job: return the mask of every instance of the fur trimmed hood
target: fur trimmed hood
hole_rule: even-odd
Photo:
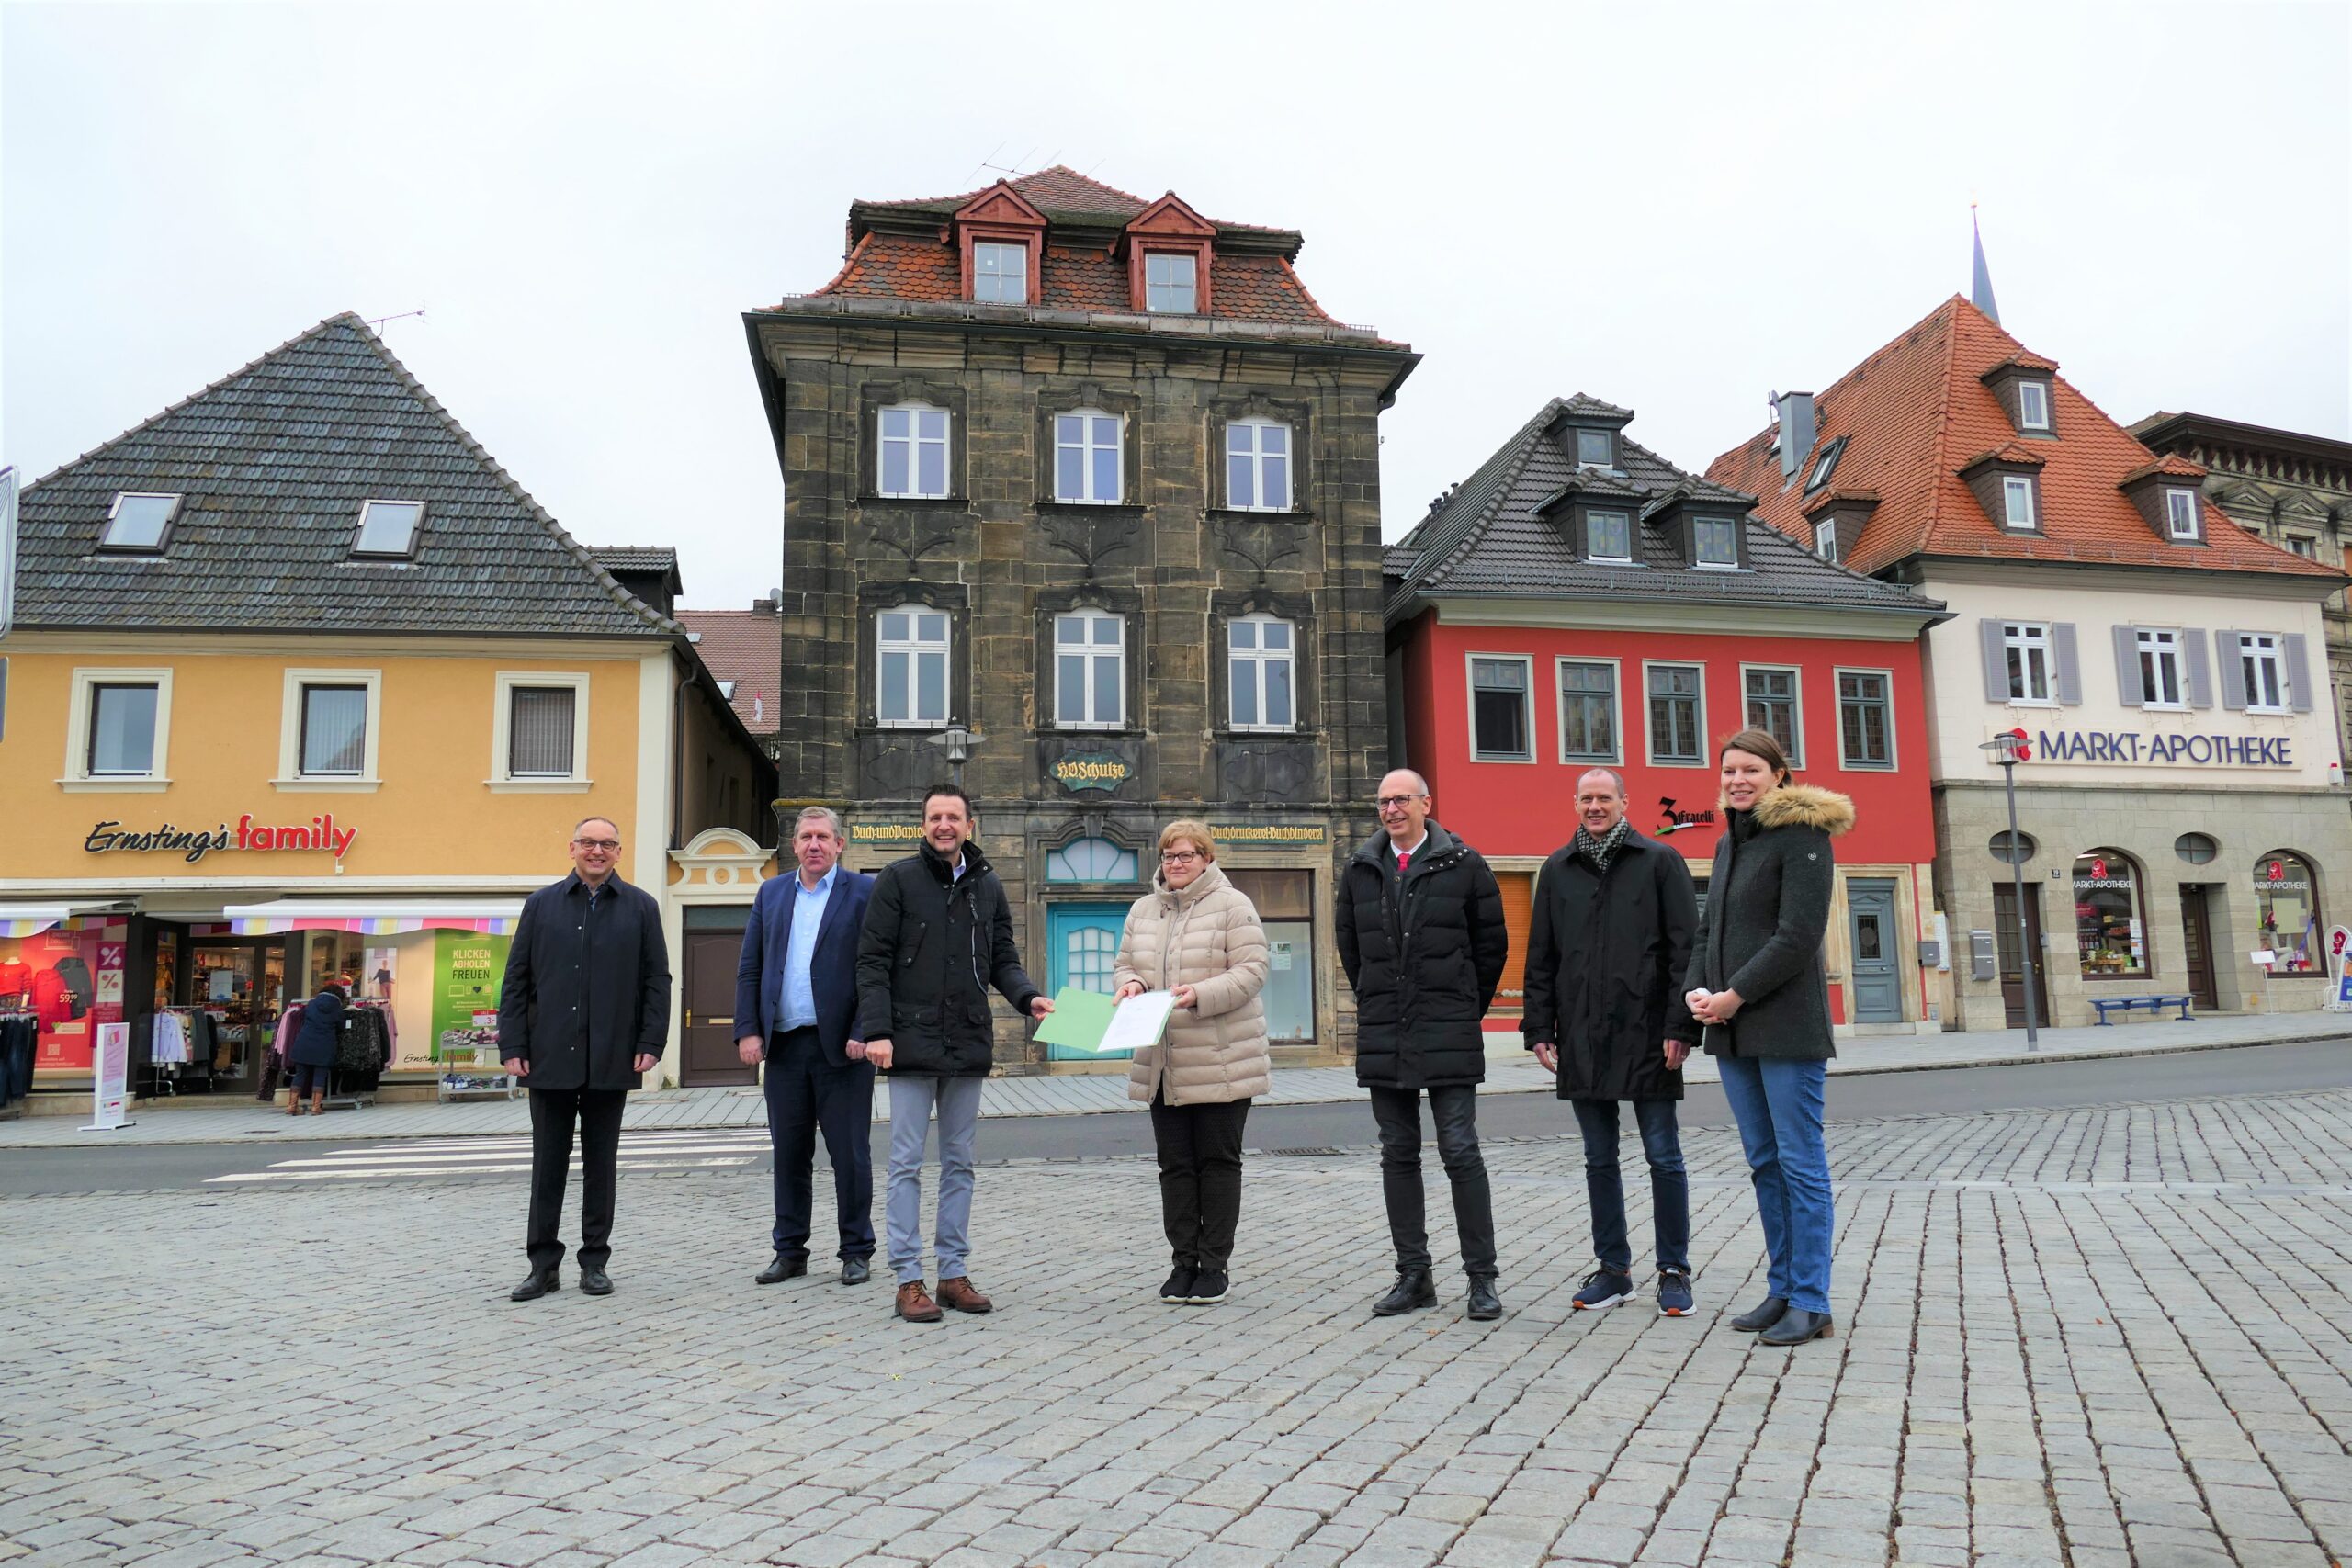
[[[1848,832],[1855,824],[1856,815],[1850,796],[1814,785],[1791,782],[1762,795],[1754,809],[1758,826],[1766,829],[1797,826],[1819,829],[1833,837]],[[1719,801],[1719,807],[1728,811],[1728,803]]]

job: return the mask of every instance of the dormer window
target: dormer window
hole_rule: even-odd
[[[1821,559],[1835,563],[1840,559],[1837,518],[1833,517],[1822,521],[1815,525],[1814,538],[1815,554]]]
[[[393,558],[413,558],[424,502],[395,500],[370,500],[364,502],[352,547],[355,556]]]
[[[2047,434],[2051,429],[2049,386],[2038,380],[2020,379],[2017,384],[2018,405],[2018,426],[2021,431]]]
[[[979,242],[973,243],[973,299],[977,301],[1021,305],[1028,303],[1027,271],[1027,245],[1019,243]]]
[[[175,493],[120,492],[116,495],[98,547],[105,551],[161,554],[164,549],[183,497]]]
[[[1631,515],[1627,512],[1609,510],[1591,510],[1584,513],[1586,550],[1586,558],[1598,563],[1631,564]]]
[[[2197,542],[2201,536],[2200,513],[2196,492],[2190,490],[2175,488],[2164,491],[2167,536],[2175,541]]]
[[[1693,543],[1694,565],[1703,568],[1736,569],[1739,566],[1739,525],[1736,520],[1725,517],[1700,516],[1693,521]]]
[[[1604,429],[1579,428],[1574,431],[1576,459],[1579,467],[1614,468],[1611,434]]]
[[[1154,313],[1193,313],[1196,310],[1197,279],[1197,260],[1193,254],[1177,253],[1148,253],[1145,259],[1146,310]]]
[[[2011,475],[2003,478],[2002,488],[2004,526],[2014,531],[2036,531],[2039,526],[2034,481],[2030,477]]]

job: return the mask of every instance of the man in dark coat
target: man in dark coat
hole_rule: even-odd
[[[842,1284],[865,1283],[875,1246],[869,1133],[875,1075],[856,1030],[856,953],[874,878],[838,865],[844,841],[842,818],[829,807],[809,806],[797,814],[793,840],[796,874],[766,880],[753,901],[741,949],[734,1009],[740,1057],[748,1066],[766,1063],[763,1083],[774,1156],[774,1258],[757,1282],[773,1283],[807,1274],[811,1233],[815,1144],[821,1129],[834,1179]]]
[[[894,1311],[907,1322],[941,1322],[944,1308],[987,1314],[993,1304],[968,1279],[967,1265],[974,1148],[983,1083],[993,1061],[993,1025],[987,990],[991,984],[1016,1010],[1041,1019],[1054,1008],[1021,967],[1002,884],[971,840],[976,826],[967,795],[953,784],[932,788],[923,804],[923,839],[917,854],[888,866],[876,877],[858,950],[859,1029],[869,1062],[889,1076],[891,1134],[885,1220],[890,1260],[898,1284]],[[933,1110],[938,1115],[941,1175],[933,1247],[940,1279],[935,1303],[925,1289],[920,1226],[922,1158]]]
[[[1397,1260],[1397,1282],[1374,1304],[1375,1314],[1392,1315],[1435,1303],[1421,1176],[1419,1095],[1427,1090],[1442,1164],[1447,1171],[1469,1289],[1468,1317],[1487,1321],[1501,1316],[1490,1192],[1476,1131],[1476,1087],[1485,1076],[1483,1018],[1499,986],[1509,948],[1498,883],[1481,856],[1430,818],[1427,782],[1408,769],[1385,775],[1376,802],[1382,827],[1349,861],[1339,882],[1335,931],[1342,965],[1357,998],[1357,1075],[1369,1089],[1381,1139],[1384,1195]]]
[[[671,975],[659,907],[652,895],[626,883],[614,869],[622,845],[617,827],[607,818],[594,816],[578,823],[569,847],[574,872],[527,897],[513,936],[499,1003],[500,1051],[506,1069],[528,1087],[533,1129],[532,1185],[526,1242],[531,1272],[510,1298],[526,1302],[559,1288],[558,1266],[565,1250],[558,1235],[576,1121],[584,1172],[579,1286],[588,1295],[607,1295],[613,1288],[605,1270],[615,1204],[618,1140],[626,1095],[658,1062],[665,1048],[671,1008]]]
[[[1660,1312],[1677,1317],[1691,1312],[1688,1184],[1674,1107],[1682,1096],[1681,1062],[1701,1033],[1681,992],[1698,916],[1692,880],[1681,853],[1635,832],[1626,819],[1623,778],[1611,768],[1592,768],[1577,781],[1578,826],[1572,841],[1547,858],[1535,886],[1525,982],[1524,1041],[1544,1068],[1556,1074],[1556,1094],[1570,1102],[1581,1130],[1597,1266],[1573,1301],[1578,1310],[1611,1307],[1632,1294],[1631,1253],[1618,1161],[1619,1100],[1632,1101],[1651,1176]]]

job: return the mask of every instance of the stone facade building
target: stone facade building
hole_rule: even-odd
[[[1326,315],[1292,270],[1300,234],[1206,219],[1172,194],[1149,202],[1057,167],[961,197],[853,204],[842,271],[816,292],[745,314],[749,344],[782,467],[786,497],[776,748],[786,810],[808,799],[846,807],[856,867],[912,852],[920,796],[933,781],[957,777],[978,801],[981,842],[1012,895],[1024,959],[1040,985],[1107,988],[1121,919],[1154,872],[1158,827],[1175,817],[1205,817],[1221,835],[1221,863],[1258,900],[1275,949],[1267,1000],[1280,1055],[1327,1061],[1351,1037],[1329,932],[1330,878],[1372,820],[1368,804],[1385,762],[1377,419],[1419,359],[1407,346]],[[1043,1067],[1051,1055],[1002,1017],[998,1055],[1007,1067]]]

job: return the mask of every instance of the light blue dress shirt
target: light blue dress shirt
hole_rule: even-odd
[[[816,1026],[818,1020],[811,976],[813,953],[839,868],[837,863],[812,891],[794,872],[795,905],[787,945],[777,1027],[781,1030]]]

